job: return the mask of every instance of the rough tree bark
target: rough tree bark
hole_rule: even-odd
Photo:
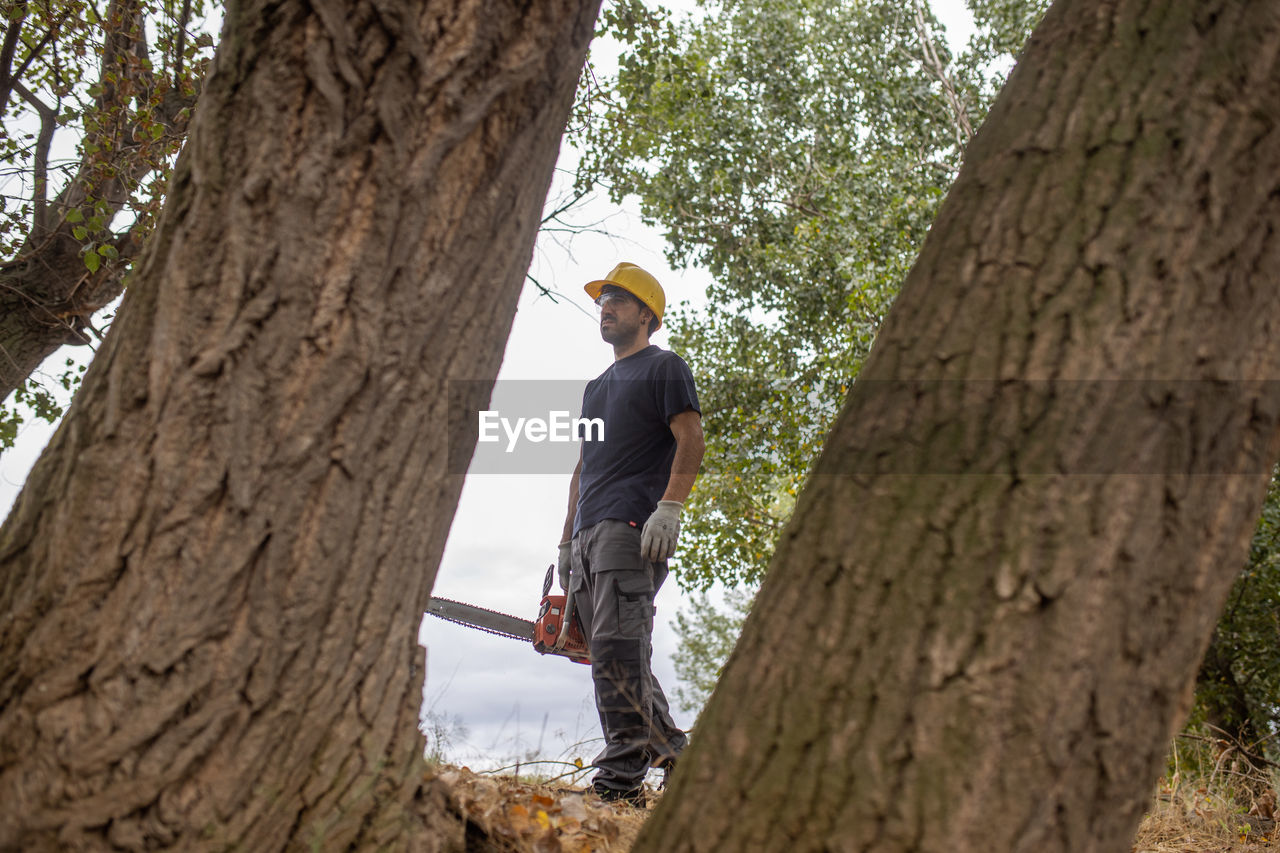
[[[437,849],[459,843],[461,829],[441,819],[438,793],[423,783],[418,715],[424,674],[416,634],[458,497],[461,478],[445,476],[447,381],[496,376],[595,12],[594,0],[552,0],[536,3],[399,0],[246,2],[229,4],[223,38],[158,230],[148,245],[125,303],[69,414],[33,472],[0,537],[0,849],[65,849]]]
[[[1057,851],[1126,850],[1190,694],[1198,662],[1246,552],[1277,450],[1280,381],[1280,358],[1280,5],[1242,0],[1062,0],[1048,13],[968,153],[964,168],[859,377],[777,551],[766,582],[670,790],[634,850]]]

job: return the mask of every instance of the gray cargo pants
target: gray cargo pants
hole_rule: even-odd
[[[688,741],[671,717],[668,702],[651,668],[654,597],[667,575],[667,564],[644,561],[640,553],[641,530],[621,521],[606,520],[578,532],[571,543],[573,604],[581,617],[591,655],[595,698],[606,746],[593,761],[598,770],[592,781],[612,789],[630,791],[640,787],[649,767],[676,757]]]

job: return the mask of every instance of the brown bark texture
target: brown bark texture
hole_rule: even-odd
[[[538,3],[371,0],[229,4],[223,36],[160,225],[145,249],[121,312],[73,405],[0,534],[0,849],[450,849],[464,845],[461,825],[444,818],[441,793],[423,781],[423,739],[417,728],[424,668],[416,636],[462,483],[446,474],[448,381],[496,376],[596,11],[593,0],[550,0]]]
[[[1280,387],[1280,4],[1238,1],[1061,0],[1046,16],[989,115],[851,394],[783,536],[755,607],[666,796],[640,836],[635,851],[1126,851],[1173,734],[1187,710],[1197,665],[1247,548],[1277,450]]]

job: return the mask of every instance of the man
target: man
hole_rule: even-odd
[[[631,263],[621,263],[605,278],[584,286],[599,308],[601,338],[613,346],[615,362],[587,386],[583,396],[582,418],[600,418],[604,425],[604,440],[583,442],[579,461],[572,476],[567,517],[558,560],[560,583],[572,597],[587,635],[597,707],[606,744],[594,763],[593,791],[604,799],[644,806],[643,780],[650,766],[670,770],[687,740],[672,720],[666,698],[650,667],[655,594],[667,575],[667,561],[675,551],[681,509],[693,486],[704,451],[699,407],[691,371],[680,357],[649,343],[650,336],[660,327],[666,298],[655,277]]]

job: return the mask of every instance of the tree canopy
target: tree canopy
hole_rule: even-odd
[[[212,52],[213,38],[201,28],[216,6],[211,0],[111,0],[103,7],[86,0],[53,3],[19,0],[4,5],[4,37],[0,49],[0,158],[4,169],[0,201],[0,401],[16,390],[12,403],[0,404],[0,449],[10,446],[23,417],[57,418],[62,409],[46,382],[29,377],[42,360],[64,343],[89,343],[97,333],[91,317],[121,293],[127,272],[161,210],[174,157],[185,140],[188,121]],[[55,381],[69,389],[78,384],[80,371],[72,368]]]

